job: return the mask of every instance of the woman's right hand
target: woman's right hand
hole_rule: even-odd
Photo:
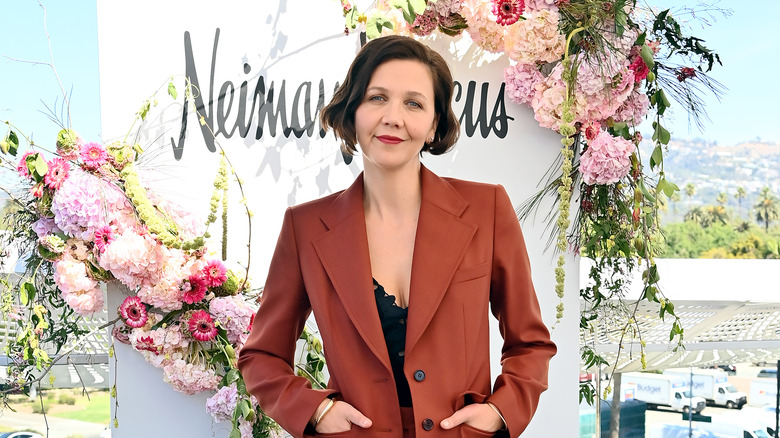
[[[344,432],[350,430],[353,424],[365,429],[372,425],[372,421],[351,405],[348,403],[340,401],[335,401],[333,405],[320,420],[315,427],[316,432],[321,433],[335,433]],[[316,418],[325,408],[330,401],[326,398],[316,410],[314,418]]]

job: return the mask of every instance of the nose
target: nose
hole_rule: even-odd
[[[386,125],[397,127],[403,125],[402,107],[402,103],[391,102],[385,105],[385,110],[382,119],[382,123]]]

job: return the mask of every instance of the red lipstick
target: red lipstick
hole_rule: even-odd
[[[383,135],[375,137],[380,141],[387,144],[397,144],[403,141],[403,139],[393,136],[386,135]]]

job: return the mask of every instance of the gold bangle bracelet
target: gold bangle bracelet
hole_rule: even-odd
[[[489,402],[485,403],[492,408],[499,416],[501,419],[503,423],[503,427],[502,430],[506,430],[508,427],[506,421],[501,413],[496,406]]]
[[[335,402],[336,401],[332,398],[331,398],[328,403],[323,410],[317,417],[314,422],[314,427],[316,427],[319,422],[320,422],[327,412],[331,409]]]

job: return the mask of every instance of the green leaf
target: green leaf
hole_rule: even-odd
[[[229,437],[230,438],[241,438],[241,433],[237,426],[235,426],[231,431]]]
[[[356,6],[353,6],[351,10],[347,12],[345,17],[346,21],[346,26],[351,29],[355,29],[358,24],[358,19],[360,15],[358,11]]]
[[[147,99],[142,105],[142,106],[137,113],[141,118],[144,121],[149,111],[151,106],[151,102]]]
[[[408,0],[408,2],[411,8],[411,10],[414,14],[419,15],[423,14],[425,10],[427,5],[425,0]]]
[[[651,169],[655,169],[657,167],[662,163],[663,159],[663,151],[661,146],[657,145],[654,149],[651,156],[650,161]],[[654,136],[653,140],[656,140]]]
[[[670,141],[670,135],[669,131],[664,128],[660,123],[653,122],[654,129],[654,133],[652,139],[661,143],[665,145]]]
[[[652,49],[648,45],[642,44],[640,51],[640,55],[642,59],[648,68],[648,69],[652,70],[654,66],[654,60],[653,58],[654,54]]]
[[[655,203],[655,197],[646,187],[643,181],[641,179],[639,182],[639,187],[644,196],[648,199],[649,202],[654,203]]]
[[[662,191],[670,200],[674,193],[680,190],[676,184],[670,182],[664,178],[660,180],[657,187],[658,191]]]
[[[380,12],[376,12],[367,20],[366,29],[366,33],[368,40],[373,39],[381,36],[382,29],[386,27],[391,30],[393,29],[393,25],[391,20],[387,16]]]
[[[48,165],[45,160],[41,154],[37,154],[34,163],[33,171],[33,175],[38,182],[42,181],[48,171]]]
[[[645,295],[649,302],[655,302],[656,300],[656,296],[657,288],[653,286],[649,286],[645,288]]]
[[[670,107],[672,105],[671,104],[662,88],[661,90],[660,88],[659,92],[661,100],[661,101],[666,108]]]
[[[227,383],[227,385],[226,386],[231,384],[239,380],[240,379],[240,375],[238,370],[236,369],[231,369],[227,374],[225,379]]]
[[[14,131],[10,131],[8,135],[6,140],[8,143],[8,151],[12,156],[16,156],[19,144],[19,141],[17,135]]]
[[[20,290],[20,299],[22,305],[27,306],[29,301],[33,300],[36,294],[36,289],[34,285],[29,282],[24,282]]]
[[[174,100],[177,99],[178,94],[175,86],[172,81],[170,82],[169,83],[167,89],[168,93]]]

